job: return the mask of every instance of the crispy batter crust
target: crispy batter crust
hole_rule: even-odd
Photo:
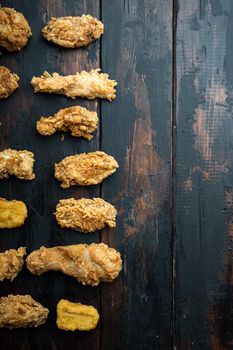
[[[0,66],[0,99],[9,97],[18,87],[19,76],[16,74],[11,72],[8,68],[4,66]]]
[[[21,247],[17,249],[19,250],[12,249],[4,251],[6,252],[0,253],[0,281],[2,281],[5,279],[9,279],[12,281],[18,274],[22,269],[24,263],[24,259],[23,258],[26,253],[26,249],[23,247]]]
[[[30,295],[9,295],[6,297],[0,297],[0,328],[11,328],[9,329],[15,328],[36,327],[42,324],[46,321],[49,311],[48,309],[44,307],[39,303],[34,300]]]
[[[25,220],[27,217],[27,208],[24,202],[15,200],[9,200],[9,201],[3,198],[0,198],[0,229],[3,228],[9,228],[9,229],[22,226],[24,224]]]
[[[61,46],[68,48],[73,48],[77,47],[86,46],[100,37],[104,30],[104,26],[102,22],[93,17],[89,15],[83,15],[80,17],[75,17],[69,16],[56,18],[52,17],[47,24],[42,30],[42,34],[45,39]]]
[[[122,262],[120,253],[104,244],[93,244],[90,245],[84,244],[65,246],[60,246],[49,248],[42,247],[38,250],[31,253],[26,259],[27,267],[32,274],[40,275],[48,271],[60,271],[75,278],[84,285],[89,285],[96,286],[101,282],[110,282],[117,277],[122,268]]]
[[[21,179],[27,180],[31,180],[35,178],[35,174],[33,172],[34,159],[34,155],[32,152],[25,150],[20,151],[9,149],[7,149],[1,152],[0,153],[0,179],[7,178],[11,175],[13,175]]]
[[[51,76],[48,72],[44,72],[41,77],[32,77],[31,83],[34,89],[34,92],[43,92],[61,94],[74,99],[74,98],[78,97],[90,99],[101,98],[105,99],[112,100],[116,97],[115,93],[116,93],[115,87],[117,84],[115,80],[108,79],[108,74],[101,73],[100,69],[96,69],[89,72],[83,71],[74,75],[61,76],[57,73],[53,73]]]
[[[11,8],[3,7],[0,10],[0,46],[4,47],[10,52],[14,51],[18,51],[26,45],[29,38],[32,34],[31,29],[25,17],[20,13]]]
[[[55,164],[55,176],[57,180],[62,181],[61,186],[63,188],[67,188],[74,185],[79,185],[84,186],[93,185],[101,183],[104,179],[114,173],[118,167],[117,161],[112,157],[101,151],[96,152],[84,153],[67,157],[63,159],[59,164]]]
[[[87,110],[88,109],[78,106],[71,107],[59,110],[54,116],[46,117],[41,117],[37,124],[37,131],[42,135],[46,136],[54,134],[57,130],[67,132],[65,131],[70,131],[72,136],[77,137],[82,137],[88,140],[92,139],[93,135],[91,133],[95,131],[97,127],[98,121],[98,117],[96,112]]]
[[[116,209],[109,203],[100,198],[87,199],[83,198],[78,200],[72,198],[60,200],[56,208],[55,215],[59,225],[66,228],[71,228],[83,232],[93,232],[101,229],[108,225],[111,229],[116,226]]]

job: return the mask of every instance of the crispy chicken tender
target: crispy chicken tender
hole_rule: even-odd
[[[108,225],[111,229],[116,226],[116,209],[109,203],[100,198],[87,199],[83,198],[78,200],[72,198],[60,200],[56,208],[55,215],[58,223],[61,227],[70,228],[86,233],[87,232],[93,232],[101,229]]]
[[[34,300],[30,295],[9,295],[6,297],[0,297],[0,328],[11,328],[9,329],[17,328],[36,327],[42,324],[46,321],[49,311],[48,309],[44,307],[39,303]]]
[[[57,327],[62,330],[71,331],[79,330],[82,331],[88,331],[96,328],[99,318],[99,314],[96,308],[92,306],[86,305],[79,303],[74,303],[64,299],[61,299],[57,305]]]
[[[8,229],[19,227],[23,225],[27,216],[27,208],[24,202],[15,200],[9,200],[9,201],[3,198],[0,198],[0,229],[3,228],[10,228]]]
[[[116,95],[115,94],[116,92],[115,87],[117,84],[115,80],[108,79],[108,74],[101,73],[100,69],[94,69],[88,72],[83,71],[74,75],[61,76],[57,73],[53,73],[51,76],[48,72],[44,72],[41,77],[32,77],[31,83],[34,89],[34,92],[41,92],[54,93],[64,95],[73,99],[77,97],[85,98],[90,99],[101,98],[111,100],[115,99]]]
[[[119,166],[117,162],[113,157],[108,155],[104,152],[100,151],[95,151],[97,152],[84,153],[66,157],[59,163],[55,165],[55,176],[57,180],[62,181],[61,186],[63,188],[67,188],[74,185],[79,185],[83,186],[94,185],[101,183],[104,179],[114,173]]]
[[[12,281],[18,274],[22,269],[24,263],[24,259],[23,258],[26,253],[26,249],[23,247],[21,247],[17,249],[19,250],[12,249],[4,251],[6,252],[0,253],[0,281],[2,281],[5,279],[9,279]]]
[[[37,131],[42,135],[46,136],[54,134],[57,130],[67,132],[65,131],[70,131],[72,136],[77,137],[82,137],[88,140],[91,140],[93,136],[91,133],[95,131],[97,127],[98,121],[98,117],[96,112],[87,110],[88,109],[78,106],[71,107],[59,110],[54,116],[46,117],[41,117],[37,124]]]
[[[35,174],[33,172],[34,159],[34,155],[32,152],[25,150],[19,151],[10,149],[6,149],[6,150],[0,152],[0,179],[7,178],[11,175],[13,175],[21,179],[27,180],[31,180],[35,178]]]
[[[77,47],[86,46],[92,42],[98,39],[104,31],[104,26],[102,22],[93,17],[89,15],[83,15],[80,17],[75,17],[69,16],[56,18],[52,17],[47,24],[42,30],[42,34],[45,39],[61,46],[68,48],[73,48]]]
[[[18,87],[19,76],[16,74],[11,72],[8,68],[4,66],[0,66],[0,99],[9,97]]]
[[[6,7],[2,7],[0,10],[0,45],[10,52],[14,51],[18,51],[26,45],[29,38],[32,34],[31,29],[25,17],[20,13],[11,8]]]
[[[90,245],[83,244],[64,246],[59,246],[51,248],[46,248],[42,246],[40,249],[33,252],[26,259],[28,269],[35,275],[40,275],[48,271],[60,271],[75,278],[84,285],[96,286],[101,282],[111,282],[117,277],[122,268],[122,262],[120,253],[104,244],[96,244],[94,243]]]

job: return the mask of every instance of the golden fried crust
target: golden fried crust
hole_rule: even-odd
[[[44,38],[58,45],[68,48],[73,48],[77,47],[86,46],[100,37],[104,30],[104,26],[102,22],[93,17],[89,15],[83,15],[80,17],[73,17],[71,16],[55,18],[51,18],[47,25],[42,29],[42,34]]]
[[[96,308],[92,306],[86,305],[79,303],[74,303],[67,300],[61,299],[57,305],[57,327],[62,330],[71,331],[79,330],[82,331],[88,331],[96,328],[99,318],[99,314]]]
[[[20,13],[11,8],[4,7],[0,9],[0,46],[4,47],[9,51],[17,51],[24,47],[27,43],[28,39],[32,34],[31,29],[25,17]]]
[[[0,153],[0,179],[7,178],[11,175],[13,175],[21,179],[27,180],[31,180],[35,178],[35,174],[33,172],[34,159],[34,155],[33,153],[26,150],[19,151],[10,149],[7,149],[1,152]]]
[[[116,209],[109,203],[100,198],[87,199],[83,198],[78,200],[72,198],[60,200],[56,208],[55,215],[59,225],[66,228],[71,228],[83,232],[93,232],[101,229],[108,225],[111,229],[116,226]]]
[[[12,281],[18,274],[22,269],[24,263],[24,259],[23,258],[26,253],[26,249],[23,247],[21,247],[17,249],[19,250],[11,249],[6,251],[2,253],[0,253],[0,281],[2,281],[5,279],[9,279]]]
[[[117,277],[122,268],[122,262],[120,253],[104,244],[93,244],[90,245],[82,244],[66,246],[61,246],[50,248],[41,247],[40,249],[33,252],[26,258],[27,266],[31,273],[36,275],[40,275],[48,271],[60,271],[75,278],[84,285],[89,285],[96,286],[101,282],[110,282]]]
[[[88,109],[78,106],[71,107],[59,110],[54,116],[46,117],[41,117],[37,124],[37,131],[42,135],[46,136],[54,134],[57,130],[67,132],[65,131],[70,131],[72,136],[77,137],[82,137],[88,140],[92,139],[93,135],[91,133],[95,131],[97,127],[98,121],[98,117],[96,112],[87,110]]]
[[[17,74],[13,73],[7,68],[4,66],[0,66],[0,99],[9,97],[18,87],[19,86],[18,83],[19,77]]]
[[[55,165],[55,175],[56,179],[62,182],[61,185],[62,188],[67,188],[74,185],[79,185],[83,186],[94,185],[101,183],[104,179],[114,173],[118,167],[118,163],[113,157],[106,154],[105,152],[98,151],[96,152],[84,153],[64,158],[61,162]]]
[[[108,79],[108,74],[101,73],[100,69],[96,69],[89,72],[83,71],[74,75],[61,76],[57,73],[53,73],[51,76],[48,72],[44,72],[41,77],[32,77],[31,83],[34,89],[34,92],[43,92],[61,94],[74,99],[74,98],[78,97],[90,99],[101,98],[105,99],[112,100],[116,97],[116,92],[115,87],[117,84],[115,80]]]
[[[30,295],[9,295],[6,297],[0,297],[0,328],[17,328],[36,327],[42,324],[46,321],[49,311],[48,309],[44,307],[39,303],[34,300]]]
[[[23,225],[27,216],[27,208],[24,202],[15,200],[9,200],[9,201],[3,198],[0,198],[0,229],[3,228],[7,228],[9,229],[19,227]]]

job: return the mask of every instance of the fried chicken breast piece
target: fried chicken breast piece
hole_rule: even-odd
[[[39,303],[34,300],[30,295],[9,295],[6,297],[0,297],[0,328],[9,328],[11,329],[16,328],[37,327],[45,322],[47,318],[49,311],[48,309],[44,307]]]
[[[5,252],[1,253],[0,254],[0,281],[2,281],[5,279],[9,279],[12,281],[18,274],[22,269],[24,263],[24,259],[23,258],[26,253],[26,249],[25,247],[21,247],[16,250],[14,249],[6,250]]]
[[[94,185],[101,183],[107,177],[114,173],[119,166],[116,160],[112,156],[108,155],[104,152],[100,151],[95,151],[97,152],[84,153],[66,157],[59,163],[55,165],[55,178],[63,183],[61,183],[61,188],[67,188],[74,185],[79,185],[83,186]]]
[[[7,228],[9,229],[19,227],[23,225],[27,216],[27,208],[24,202],[15,200],[7,200],[3,198],[0,198],[0,229],[3,228]]]
[[[19,76],[16,74],[11,72],[8,68],[4,66],[0,66],[0,99],[6,98],[10,96],[18,87]]]
[[[89,232],[93,232],[101,229],[107,226],[113,229],[116,225],[116,216],[117,212],[114,206],[100,198],[86,199],[87,198],[77,199],[72,198],[68,199],[64,199],[60,200],[56,208],[55,216],[59,225],[64,228],[71,228],[85,233]]]
[[[61,299],[57,305],[57,318],[56,322],[59,329],[67,331],[73,331],[77,330],[84,331],[89,331],[96,328],[97,324],[99,320],[99,314],[96,308],[92,306],[88,305],[84,305],[80,303],[74,303],[64,299]]]
[[[37,130],[41,135],[48,136],[54,134],[57,130],[67,132],[65,131],[70,131],[72,136],[77,137],[82,137],[88,140],[91,140],[93,136],[92,133],[96,130],[98,122],[98,117],[96,112],[87,110],[86,108],[78,106],[71,107],[59,110],[54,116],[43,117],[43,115],[37,123]]]
[[[27,43],[29,38],[32,34],[31,29],[25,17],[20,13],[16,11],[13,8],[3,7],[0,10],[0,45],[10,52],[14,51],[18,51],[22,49]]]
[[[92,42],[98,39],[104,31],[104,26],[102,22],[93,17],[89,15],[82,15],[81,17],[75,16],[77,17],[72,16],[60,17],[56,18],[52,17],[47,24],[42,30],[42,34],[44,38],[58,45],[68,48],[72,48],[86,46]]]
[[[33,172],[34,159],[34,155],[31,151],[23,150],[19,151],[10,149],[6,149],[6,150],[0,152],[0,179],[7,178],[11,175],[13,175],[21,179],[27,180],[31,180],[35,178],[35,174]]]
[[[32,77],[31,83],[34,89],[34,92],[41,92],[54,93],[64,95],[73,99],[77,97],[92,99],[99,98],[111,100],[115,99],[116,95],[115,87],[117,84],[115,80],[108,79],[108,74],[102,73],[100,69],[94,69],[88,72],[83,71],[74,75],[61,76],[57,73],[53,73],[51,76],[48,72],[44,72],[41,77]]]
[[[75,278],[84,285],[96,286],[101,282],[112,282],[118,275],[122,268],[122,260],[119,252],[112,248],[110,248],[105,244],[96,244],[94,243],[90,245],[82,244],[64,246],[60,246],[49,248],[42,247],[28,255],[26,260],[27,266],[30,272],[36,275],[40,275],[49,271],[59,271]]]

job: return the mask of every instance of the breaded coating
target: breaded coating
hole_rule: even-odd
[[[18,87],[19,76],[16,74],[11,72],[8,68],[4,66],[0,66],[0,99],[6,98],[10,96]]]
[[[13,175],[21,179],[27,180],[31,180],[35,178],[35,174],[33,172],[34,159],[34,155],[31,151],[23,150],[19,151],[10,149],[6,149],[6,150],[0,152],[0,179],[7,178],[11,175]]]
[[[62,330],[69,331],[73,331],[77,330],[84,331],[89,331],[96,328],[97,324],[99,320],[99,314],[96,308],[92,306],[88,305],[84,305],[80,303],[74,303],[64,299],[61,299],[57,305],[57,327]]]
[[[30,36],[32,35],[31,29],[25,17],[20,13],[11,8],[6,7],[2,7],[0,10],[0,45],[10,52],[14,51],[18,51],[26,45]]]
[[[108,79],[108,74],[102,73],[100,69],[94,69],[88,72],[83,71],[74,75],[61,76],[57,73],[53,73],[51,76],[48,72],[44,72],[41,77],[33,77],[31,81],[35,92],[41,92],[54,93],[64,95],[73,99],[77,97],[92,99],[99,98],[111,100],[115,99],[116,95],[115,94],[116,92],[115,87],[117,84],[115,80]]]
[[[108,155],[104,152],[100,151],[95,151],[97,152],[84,153],[66,157],[59,163],[55,165],[55,175],[56,179],[62,182],[61,185],[62,188],[67,188],[74,185],[79,185],[84,186],[100,184],[103,180],[115,172],[118,167],[119,167],[117,162],[112,156]]]
[[[78,106],[71,107],[59,110],[54,116],[44,117],[42,116],[37,123],[37,130],[41,135],[48,136],[54,134],[57,130],[66,132],[70,131],[72,136],[77,137],[82,137],[88,140],[91,140],[93,136],[91,133],[95,131],[97,127],[98,121],[98,117],[96,112],[87,110],[88,109]]]
[[[76,16],[76,17],[71,16],[55,18],[53,16],[42,30],[42,34],[44,38],[58,45],[68,48],[72,48],[86,46],[100,37],[104,30],[104,26],[102,22],[93,17],[89,15],[83,15],[80,17]]]
[[[0,281],[2,281],[5,279],[9,279],[12,281],[18,274],[22,269],[24,263],[24,259],[23,258],[26,253],[26,251],[25,247],[21,247],[17,249],[19,250],[12,249],[4,251],[6,252],[0,253]]]
[[[113,229],[116,225],[116,216],[117,212],[115,208],[109,203],[100,198],[86,199],[87,198],[77,199],[72,198],[60,200],[56,208],[55,215],[59,225],[64,228],[71,228],[85,233],[88,232],[93,232],[101,229],[107,226]]]
[[[101,282],[111,282],[117,277],[122,268],[122,262],[120,253],[104,244],[97,244],[94,243],[90,245],[82,244],[64,246],[60,246],[49,248],[41,247],[40,249],[33,252],[26,259],[28,269],[35,275],[39,275],[49,271],[59,271],[75,278],[84,285],[96,286]]]
[[[3,198],[0,198],[0,229],[3,228],[7,228],[9,229],[19,227],[23,225],[27,216],[27,208],[24,202],[15,200],[7,200]]]
[[[34,300],[30,295],[9,295],[6,297],[0,297],[0,328],[9,328],[11,329],[16,328],[37,327],[45,322],[47,318],[49,311],[48,309],[44,307],[39,303]]]

